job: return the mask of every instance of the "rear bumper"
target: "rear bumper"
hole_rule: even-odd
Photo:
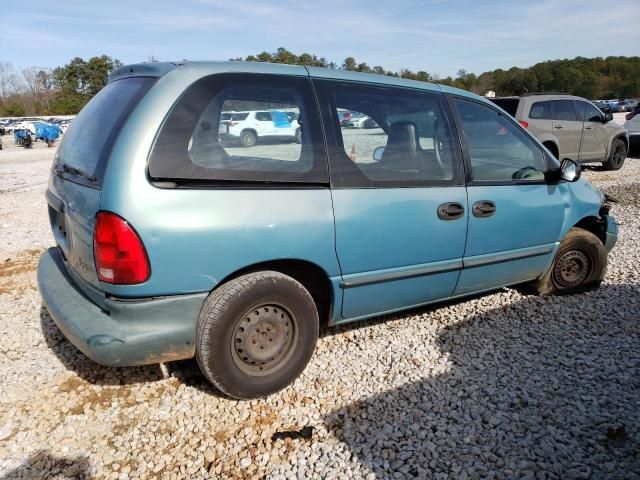
[[[108,366],[128,366],[150,364],[190,358],[194,356],[195,329],[199,313],[208,293],[191,294],[149,299],[131,299],[123,300],[105,299],[105,309],[100,308],[85,296],[68,274],[60,253],[55,247],[43,252],[39,262],[37,275],[39,289],[48,312],[67,339],[87,356],[98,363]]]
[[[605,241],[605,247],[608,253],[610,252],[616,244],[618,236],[618,225],[616,222],[614,217],[610,215],[605,215],[604,218],[606,222]]]

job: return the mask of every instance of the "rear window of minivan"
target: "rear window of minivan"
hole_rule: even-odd
[[[500,107],[512,116],[515,117],[519,103],[519,98],[497,98],[495,99],[489,99],[494,103]]]
[[[62,163],[80,170],[89,175],[97,178],[96,184],[101,184],[102,175],[106,167],[105,163],[118,134],[129,114],[155,82],[157,78],[143,77],[132,77],[115,81],[104,87],[81,111],[71,124],[60,145],[56,157],[56,163]]]

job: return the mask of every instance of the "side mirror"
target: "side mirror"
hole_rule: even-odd
[[[560,175],[562,179],[568,182],[575,182],[580,178],[581,174],[581,167],[579,163],[573,160],[568,158],[564,158],[561,163],[560,170]]]
[[[373,160],[376,161],[381,161],[385,148],[386,147],[378,147],[374,150],[373,155]]]
[[[609,110],[605,112],[604,121],[603,123],[606,123],[613,120],[613,115],[610,110]]]

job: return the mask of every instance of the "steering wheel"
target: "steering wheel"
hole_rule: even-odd
[[[513,173],[512,179],[517,180],[521,180],[532,179],[539,175],[535,174],[544,174],[535,168],[531,166],[527,166],[520,169]]]

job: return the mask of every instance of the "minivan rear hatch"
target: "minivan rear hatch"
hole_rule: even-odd
[[[516,115],[520,99],[517,97],[503,97],[501,98],[490,98],[491,101],[500,107],[512,116],[515,117]]]
[[[149,77],[131,77],[113,81],[105,87],[87,104],[73,121],[59,146],[54,159],[47,197],[50,221],[54,237],[61,251],[70,274],[77,280],[81,279],[89,285],[79,285],[90,297],[91,287],[99,288],[100,284],[97,276],[93,251],[93,232],[96,215],[99,209],[102,182],[112,148],[127,119],[135,107],[158,78]]]

